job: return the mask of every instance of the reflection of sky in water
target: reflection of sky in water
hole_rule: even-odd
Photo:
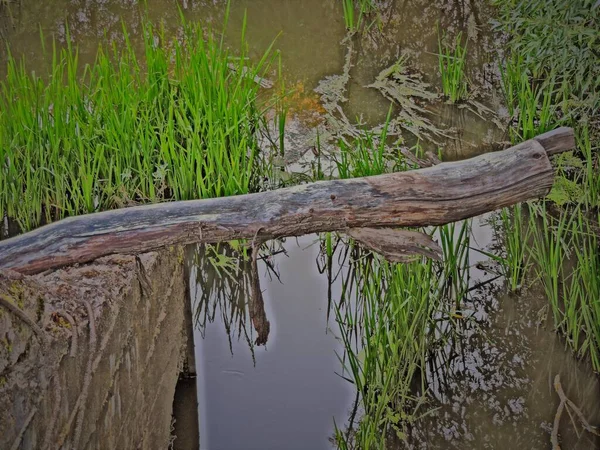
[[[315,262],[319,249],[318,245],[313,245],[314,235],[298,239],[298,246],[292,238],[286,245],[288,256],[281,254],[273,258],[281,274],[281,282],[267,275],[264,264],[259,263],[260,277],[268,319],[272,325],[267,345],[254,348],[256,363],[254,367],[251,352],[244,337],[233,340],[232,355],[220,315],[206,328],[204,341],[196,331],[200,412],[202,448],[213,450],[258,449],[327,449],[332,447],[328,440],[333,432],[333,418],[342,425],[347,419],[353,398],[352,386],[335,374],[340,368],[336,355],[342,349],[331,331],[327,332],[326,312],[327,304],[327,278],[319,274]]]
[[[476,289],[464,308],[472,314],[472,320],[462,320],[457,329],[458,333],[442,348],[435,350],[429,363],[426,378],[432,401],[429,407],[438,409],[429,417],[417,422],[413,430],[415,448],[448,448],[499,449],[507,447],[541,449],[550,448],[550,434],[558,402],[552,383],[556,374],[560,374],[565,393],[581,408],[592,423],[600,422],[600,406],[597,401],[600,390],[600,384],[586,363],[578,363],[550,327],[541,322],[546,316],[547,300],[542,292],[535,289],[527,290],[520,296],[504,293],[501,280]],[[588,433],[581,432],[581,437],[577,436],[566,414],[561,423],[560,434],[565,449],[598,449],[600,440]],[[493,235],[490,225],[481,226],[482,220],[474,219],[472,238],[478,248],[489,248]],[[493,276],[473,267],[471,285]],[[486,259],[480,253],[471,252],[471,264]]]

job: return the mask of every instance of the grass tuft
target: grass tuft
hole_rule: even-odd
[[[449,46],[441,42],[445,40],[446,35],[440,36],[438,32],[438,64],[441,77],[443,93],[452,104],[467,99],[468,94],[467,81],[465,73],[465,69],[467,49],[467,44],[462,45],[462,33],[458,33],[454,41],[453,49]]]
[[[257,98],[259,87],[254,78],[263,73],[269,62],[269,51],[254,66],[248,63],[244,36],[235,58],[221,40],[198,25],[183,23],[183,40],[168,39],[162,30],[147,22],[143,22],[144,57],[137,56],[124,29],[124,46],[101,47],[93,65],[80,66],[77,48],[52,49],[51,71],[43,77],[27,71],[25,61],[9,56],[7,76],[0,84],[0,214],[14,220],[25,231],[44,223],[72,215],[114,208],[136,203],[236,195],[257,189],[261,167],[260,153],[256,132],[263,120]]]
[[[376,6],[373,0],[342,0],[344,19],[345,25],[348,32],[353,33],[359,30],[365,17],[376,11]]]

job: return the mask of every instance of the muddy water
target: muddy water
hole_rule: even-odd
[[[380,9],[379,21],[369,16],[364,21],[372,26],[349,39],[345,30],[341,2],[334,0],[281,1],[277,0],[233,0],[226,33],[227,41],[234,48],[238,46],[245,15],[247,19],[246,34],[252,56],[257,59],[273,42],[275,51],[280,51],[285,85],[295,93],[290,100],[290,127],[308,135],[325,105],[314,91],[327,77],[343,76],[345,63],[349,63],[349,80],[342,86],[344,99],[339,106],[344,117],[335,117],[336,124],[326,118],[323,133],[336,135],[340,130],[337,121],[350,122],[344,126],[360,124],[365,127],[375,127],[385,120],[390,104],[380,91],[371,87],[380,71],[389,67],[401,57],[406,58],[406,71],[420,80],[425,91],[437,96],[440,82],[437,64],[438,26],[452,37],[459,31],[468,39],[467,71],[476,103],[457,107],[443,104],[442,99],[424,103],[422,117],[409,117],[408,122],[424,119],[432,123],[422,130],[421,144],[436,151],[440,148],[446,159],[463,158],[481,152],[485,144],[503,139],[503,132],[493,123],[501,111],[497,88],[491,82],[497,78],[496,61],[499,52],[493,50],[494,39],[490,24],[492,12],[485,3],[447,1],[434,3],[423,0],[378,2]],[[180,1],[148,0],[146,9],[135,0],[61,0],[51,3],[9,2],[10,14],[5,6],[1,36],[9,42],[13,54],[26,56],[30,69],[43,74],[50,58],[45,54],[40,41],[40,29],[43,33],[46,49],[51,49],[53,39],[65,46],[67,31],[79,49],[81,63],[92,63],[99,43],[123,44],[122,23],[132,36],[132,45],[141,49],[140,20],[143,15],[163,24],[167,33],[175,34],[180,26],[178,6],[187,20],[197,20],[221,30],[225,12],[225,0],[184,0]],[[291,159],[298,159],[315,141],[296,140],[291,147]],[[418,138],[408,131],[402,135],[408,145],[413,145]],[[5,49],[0,48],[0,71],[4,71]],[[434,139],[435,143],[428,143],[427,136]],[[277,77],[275,67],[271,76]]]

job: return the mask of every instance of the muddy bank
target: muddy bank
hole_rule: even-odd
[[[106,448],[166,448],[170,438],[173,396],[186,345],[184,315],[186,298],[182,251],[178,248],[142,255],[139,260],[128,256],[106,257],[86,266],[74,267],[26,278],[0,276],[0,294],[2,300],[18,307],[27,317],[20,317],[0,306],[0,448],[72,448],[83,449]]]

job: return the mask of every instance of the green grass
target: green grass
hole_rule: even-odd
[[[350,33],[354,33],[359,30],[364,18],[376,10],[376,6],[373,0],[342,0],[344,19],[346,28]]]
[[[29,230],[41,224],[72,215],[119,207],[134,203],[237,195],[257,189],[262,167],[256,132],[262,125],[263,115],[257,98],[259,87],[253,80],[255,75],[261,75],[269,62],[268,52],[254,65],[249,65],[244,38],[234,56],[221,39],[197,25],[183,23],[184,39],[171,39],[149,22],[143,22],[144,56],[137,56],[124,29],[124,47],[100,48],[94,64],[83,67],[79,62],[77,48],[52,49],[50,73],[40,76],[27,70],[26,62],[9,57],[7,75],[0,85],[0,217],[7,216],[18,223],[23,230]]]
[[[537,271],[550,304],[555,324],[560,325],[562,320],[561,299],[565,266],[569,256],[570,249],[572,244],[570,231],[571,227],[571,220],[569,214],[562,214],[558,220],[548,213],[546,202],[540,205],[532,203],[531,208],[535,213],[530,216],[531,226],[534,231],[532,254],[537,266]]]
[[[552,129],[560,124],[560,120],[556,117],[554,104],[558,94],[554,92],[555,86],[554,78],[536,83],[532,82],[530,73],[526,69],[522,56],[514,53],[506,62],[502,70],[502,84],[508,109],[513,122],[509,130],[512,143],[515,144],[527,140]]]
[[[461,309],[460,305],[469,288],[470,272],[470,263],[469,254],[471,230],[471,220],[463,220],[465,221],[451,223],[443,226],[437,227],[436,232],[439,236],[440,245],[443,253],[443,262],[441,265],[440,275],[442,290],[445,297],[453,301],[455,306],[455,311],[458,315]]]
[[[533,80],[542,80],[556,77],[557,85],[569,92],[562,109],[567,109],[570,116],[590,116],[600,110],[600,78],[597,73],[600,56],[597,51],[600,40],[600,36],[597,31],[600,27],[600,11],[595,0],[583,0],[574,2],[566,0],[533,0],[529,1],[503,0],[493,0],[498,12],[498,30],[504,32],[509,38],[506,48],[511,56],[518,53],[522,68],[528,72]]]
[[[581,357],[590,357],[592,366],[596,372],[600,372],[600,247],[600,239],[597,234],[597,230],[593,230],[588,219],[584,218],[580,211],[576,223],[579,233],[576,234],[574,248],[576,264],[570,296],[578,300],[578,310],[569,316],[570,322],[566,329],[573,331],[574,338],[572,342],[575,349]],[[596,224],[600,223],[600,213],[596,218]]]
[[[514,121],[509,131],[513,142],[524,140],[560,125],[575,127],[579,148],[585,162],[586,175],[582,179],[588,192],[588,206],[598,206],[598,173],[600,138],[600,78],[597,72],[600,62],[600,55],[596,50],[600,44],[600,9],[593,0],[584,0],[577,2],[562,0],[519,2],[512,0],[494,0],[499,16],[497,28],[509,38],[506,47],[506,58],[501,68],[503,88],[509,113]]]
[[[533,232],[534,228],[527,223],[524,218],[523,206],[519,204],[511,208],[505,208],[500,211],[501,225],[504,238],[504,244],[506,263],[503,264],[505,277],[508,282],[511,291],[515,292],[521,289],[525,275],[527,274],[531,264],[531,254],[528,250],[527,246]]]
[[[448,99],[452,103],[467,99],[468,93],[467,81],[465,73],[465,69],[467,49],[467,44],[462,45],[462,33],[457,33],[452,47],[443,43],[447,35],[440,36],[438,31],[438,64],[442,82],[442,89],[444,94]]]
[[[600,78],[598,74],[600,55],[597,51],[600,41],[600,9],[595,1],[537,0],[526,2],[511,0],[493,0],[499,15],[497,29],[507,35],[506,56],[502,69],[502,84],[509,112],[513,120],[509,131],[512,142],[518,142],[563,124],[575,128],[577,148],[575,152],[556,157],[557,175],[549,198],[555,206],[532,204],[530,222],[532,242],[523,249],[518,242],[525,242],[518,227],[506,228],[506,242],[514,247],[516,257],[507,262],[512,277],[519,272],[519,262],[530,254],[540,281],[548,298],[554,325],[577,355],[590,360],[594,369],[600,372],[600,345],[598,319],[598,260],[600,253],[598,245],[598,213],[600,205]]]
[[[523,204],[518,204],[508,208],[504,208],[490,220],[490,225],[495,229],[496,240],[500,245],[500,250],[495,252],[489,252],[481,249],[473,248],[478,252],[488,257],[493,261],[499,264],[500,268],[498,274],[504,277],[510,292],[520,292],[531,267],[531,254],[530,243],[534,230],[531,223],[526,220]]]
[[[438,306],[440,297],[435,293],[437,284],[432,261],[425,260],[407,264],[391,264],[377,256],[369,257],[358,251],[359,256],[353,260],[343,283],[347,286],[351,279],[356,282],[356,298],[342,298],[335,306],[335,313],[345,351],[339,358],[344,368],[342,376],[346,377],[356,386],[361,410],[360,419],[355,430],[343,432],[337,428],[336,437],[338,448],[384,449],[391,433],[402,439],[406,438],[406,428],[418,415],[422,399],[414,396],[414,382],[421,370],[424,370],[427,353],[433,338],[432,317]]]
[[[358,137],[350,143],[342,140],[338,141],[339,155],[335,157],[335,161],[339,177],[343,179],[367,176],[378,175],[387,172],[388,164],[388,160],[386,140],[387,136],[387,122],[380,135],[376,136],[373,132],[366,130]]]
[[[532,206],[535,212],[531,217],[535,227],[533,250],[533,257],[536,264],[536,270],[549,300],[554,323],[556,327],[565,337],[568,345],[579,357],[590,360],[594,370],[600,372],[600,240],[596,229],[600,215],[594,218],[585,213],[579,206],[572,210],[561,210],[557,216],[550,214],[545,204]]]
[[[597,139],[593,146],[590,131],[589,124],[584,124],[578,128],[578,134],[577,139],[578,149],[582,152],[584,163],[584,176],[583,188],[586,198],[586,203],[596,208],[600,208],[600,143]]]
[[[391,119],[392,109],[390,108],[385,122],[378,132],[366,129],[360,130],[357,136],[348,140],[339,139],[338,144],[339,154],[333,157],[339,178],[343,179],[377,175],[389,172],[398,172],[408,170],[412,167],[399,150],[396,144],[388,145],[388,131]]]

